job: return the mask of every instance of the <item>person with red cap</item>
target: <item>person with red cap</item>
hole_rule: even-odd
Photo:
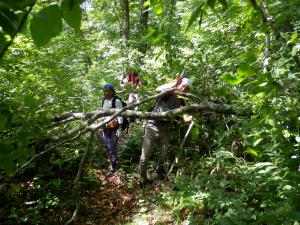
[[[120,83],[121,86],[123,87],[129,84],[131,85],[131,92],[128,97],[127,104],[129,104],[134,103],[139,101],[138,90],[140,89],[141,85],[141,81],[137,72],[130,72],[126,75],[128,76],[123,77]]]

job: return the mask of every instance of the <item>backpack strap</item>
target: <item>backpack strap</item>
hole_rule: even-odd
[[[118,97],[117,96],[113,96],[112,103],[112,108],[116,108],[116,100]]]

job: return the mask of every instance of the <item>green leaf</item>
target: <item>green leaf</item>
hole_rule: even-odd
[[[161,5],[160,4],[155,6],[154,7],[154,11],[156,15],[159,15],[163,13],[163,9]]]
[[[0,9],[0,26],[3,28],[4,32],[8,33],[11,37],[14,37],[17,31],[19,22],[18,19],[18,17],[12,12],[6,9]]]
[[[197,6],[192,13],[191,17],[188,23],[187,29],[192,25],[195,20],[199,17],[201,12],[203,8],[203,4],[201,4]]]
[[[298,34],[293,34],[290,39],[287,43],[287,44],[295,42],[296,38],[297,40]]]
[[[228,5],[226,0],[218,0],[219,2],[222,6],[224,10],[228,8]]]
[[[238,77],[244,78],[248,76],[254,75],[255,73],[248,64],[244,64],[242,65],[238,68],[237,73],[240,76]]]
[[[224,73],[221,75],[221,79],[227,83],[232,86],[234,86],[242,82],[244,80],[235,76],[231,73],[226,73],[228,72]]]
[[[220,88],[214,89],[214,94],[217,96],[223,96],[227,94],[228,93],[228,89],[226,87],[222,87]]]
[[[61,10],[63,19],[67,22],[67,24],[71,27],[77,32],[81,31],[80,30],[81,21],[82,15],[82,11],[80,7],[80,1],[70,0],[63,0],[61,6]]]
[[[150,0],[146,1],[145,1],[143,5],[145,7],[147,7],[151,5],[151,4]]]
[[[253,145],[254,147],[258,145],[262,140],[263,142],[263,138],[260,138],[254,142]]]
[[[31,106],[34,102],[34,98],[32,96],[28,95],[27,94],[24,98],[24,102],[26,106]]]
[[[294,46],[291,53],[292,56],[296,56],[297,52],[300,51],[300,44],[299,44],[295,46]]]
[[[210,8],[214,9],[216,0],[207,0],[207,4]]]
[[[16,10],[21,9],[19,10],[25,9],[23,8],[29,5],[34,3],[34,0],[1,0],[0,3],[0,8],[12,9]]]
[[[0,116],[0,131],[4,129],[6,125],[7,121],[7,118],[4,116]]]
[[[52,38],[56,36],[61,32],[62,28],[62,22],[60,12],[58,5],[52,5],[43,9],[38,13],[34,15],[32,20],[31,21],[30,27],[31,35],[36,45],[39,47],[46,45],[51,39]]]
[[[259,155],[257,151],[257,150],[249,148],[248,148],[243,152],[249,154],[255,157],[259,157]]]
[[[13,155],[11,152],[11,143],[8,142],[10,141],[5,141],[1,140],[0,145],[0,150],[1,148],[0,155],[0,159],[1,163],[0,165],[0,169],[3,169],[7,174],[11,174],[15,168],[15,163],[13,160]]]

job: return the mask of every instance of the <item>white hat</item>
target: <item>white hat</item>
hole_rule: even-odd
[[[188,86],[191,88],[192,84],[192,80],[187,78],[183,78],[181,84],[181,85]]]

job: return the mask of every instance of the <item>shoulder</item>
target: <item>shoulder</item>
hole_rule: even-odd
[[[122,100],[118,97],[117,96],[115,97],[114,98],[115,103],[114,104],[116,108],[122,108],[123,106]]]
[[[119,97],[115,96],[117,97],[114,97],[114,101],[117,103],[122,103],[122,101]]]

